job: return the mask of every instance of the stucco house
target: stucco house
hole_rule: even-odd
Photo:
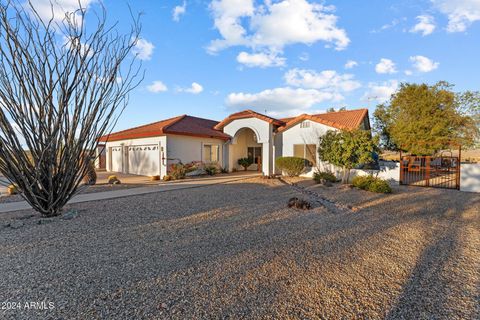
[[[247,169],[260,171],[267,176],[277,172],[274,159],[281,156],[297,156],[309,160],[313,167],[318,163],[317,146],[319,137],[329,130],[348,129],[370,129],[368,109],[352,110],[309,115],[305,114],[290,118],[277,119],[249,110],[232,114],[220,122],[191,116],[184,115],[121,131],[109,134],[100,139],[106,150],[106,171],[152,176],[158,175],[162,178],[166,174],[170,164],[180,162],[185,163],[200,161],[205,163],[214,162],[230,171],[243,169],[237,164],[239,158],[250,157],[254,163]]]

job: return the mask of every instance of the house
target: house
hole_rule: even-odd
[[[249,110],[232,114],[220,122],[186,115],[176,117],[129,129],[109,134],[100,139],[106,150],[106,170],[109,171],[151,176],[158,175],[162,177],[167,174],[168,165],[179,162],[188,163],[193,161],[214,162],[230,171],[243,169],[237,164],[239,158],[250,157],[254,163],[247,169],[260,171],[267,176],[277,172],[274,159],[281,156],[295,156],[307,159],[313,167],[318,161],[317,148],[318,138],[329,130],[348,129],[371,129],[367,109],[352,110],[309,115],[305,114],[290,118],[278,119]]]

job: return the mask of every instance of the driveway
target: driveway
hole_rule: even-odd
[[[329,210],[315,202],[320,196],[309,195],[315,207],[307,212],[287,208],[286,203],[291,196],[307,197],[296,189],[274,180],[253,179],[190,189],[182,189],[72,205],[72,209],[78,210],[78,217],[71,220],[56,218],[46,222],[30,215],[30,210],[0,216],[0,301],[20,302],[21,308],[0,311],[0,318],[13,319],[52,318],[85,319],[201,319],[209,318],[260,319],[368,318],[373,319],[478,319],[480,315],[480,238],[479,195],[459,192],[410,187],[397,188],[394,195],[379,195],[340,187],[311,189],[324,199],[349,206],[338,206],[343,210]],[[24,307],[24,302],[44,302],[53,309],[41,310]],[[23,223],[18,229],[5,226],[11,219],[24,217]]]

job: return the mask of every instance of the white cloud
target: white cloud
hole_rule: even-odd
[[[363,101],[375,101],[379,103],[385,102],[389,100],[392,94],[393,94],[398,90],[399,84],[397,80],[391,80],[386,82],[380,83],[369,83],[368,87],[369,89],[362,98]]]
[[[189,88],[178,88],[177,91],[180,92],[184,92],[194,94],[198,94],[202,92],[204,90],[202,85],[199,84],[195,82],[193,82]]]
[[[419,15],[421,16],[417,16],[418,23],[410,30],[410,32],[415,33],[422,33],[423,36],[426,36],[432,34],[436,28],[435,22],[433,17],[429,15]]]
[[[306,52],[302,52],[304,53],[300,54],[298,58],[302,61],[304,61],[304,62],[309,60],[310,59],[310,55]]]
[[[186,13],[186,2],[185,0],[181,6],[175,6],[172,13],[172,19],[177,22],[180,21],[180,17]]]
[[[345,31],[337,27],[338,17],[332,13],[333,7],[310,2],[306,0],[299,0],[265,1],[264,5],[255,5],[254,0],[214,0],[210,5],[210,9],[214,18],[214,25],[221,35],[220,39],[213,40],[207,48],[210,53],[216,53],[226,48],[234,46],[243,46],[251,48],[257,52],[281,52],[285,46],[298,43],[310,45],[322,40],[329,45],[334,45],[337,50],[345,49],[350,41]]]
[[[358,66],[358,62],[357,62],[353,60],[348,60],[345,65],[344,64],[345,69],[351,69],[357,66]]]
[[[152,84],[147,86],[147,90],[154,93],[164,92],[168,90],[167,86],[161,81],[154,81]]]
[[[153,53],[155,46],[150,42],[144,39],[138,39],[137,43],[136,44],[132,50],[132,52],[138,59],[143,60],[150,60],[153,54]]]
[[[79,0],[53,0],[55,1],[47,0],[31,0],[31,3],[41,18],[46,21],[52,18],[52,6],[53,8],[53,17],[57,22],[63,20],[67,13],[73,13],[79,9],[81,4],[81,8],[87,9],[94,3],[98,0],[81,0],[80,5],[79,4]],[[25,1],[26,5],[28,6],[28,1]],[[79,19],[79,14],[75,16]]]
[[[376,72],[380,74],[392,74],[397,72],[396,69],[395,63],[392,60],[388,59],[382,58],[375,68]]]
[[[281,115],[294,113],[297,114],[308,111],[308,109],[316,104],[327,101],[339,101],[343,99],[343,96],[330,92],[325,92],[314,89],[307,89],[283,87],[265,90],[257,93],[233,93],[229,94],[225,102],[227,106],[235,109],[250,108],[255,109],[261,112],[268,110],[269,114]]]
[[[413,67],[418,71],[423,73],[430,72],[438,68],[439,64],[438,62],[434,62],[434,61],[426,57],[419,55],[415,56],[410,57],[410,61],[413,63]]]
[[[404,71],[405,75],[410,76],[414,73],[410,70],[406,70]]]
[[[361,87],[360,82],[354,80],[354,76],[350,74],[339,74],[333,70],[327,70],[319,72],[316,72],[312,70],[292,69],[287,72],[284,76],[286,83],[291,86],[313,89],[321,89],[327,92],[349,92],[357,89]]]
[[[237,57],[237,61],[242,64],[246,65],[248,67],[259,67],[264,68],[269,67],[284,66],[286,58],[280,57],[273,53],[268,54],[266,53],[258,53],[250,54],[246,52],[240,52]]]
[[[449,21],[447,28],[447,32],[464,32],[473,22],[480,21],[480,0],[431,0],[431,1],[437,9],[448,17]]]

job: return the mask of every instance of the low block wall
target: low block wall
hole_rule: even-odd
[[[460,185],[460,190],[468,192],[480,192],[480,164],[461,164]]]
[[[388,181],[391,185],[398,185],[400,176],[400,163],[391,161],[380,161],[380,170],[366,170],[352,169],[350,175],[350,181],[356,176],[360,176],[373,175]],[[476,192],[480,193],[480,164],[461,164],[460,183],[460,191],[471,192]],[[329,164],[324,163],[320,163],[318,170],[324,171],[331,171],[340,179],[343,173],[341,169]],[[303,177],[312,177],[315,170],[317,170],[316,168],[302,175]]]
[[[399,185],[400,171],[400,163],[392,162],[380,162],[380,170],[360,170],[356,169],[352,170],[350,175],[350,179],[353,179],[353,177],[358,176],[372,175],[385,180],[389,182],[390,184],[395,185]]]

